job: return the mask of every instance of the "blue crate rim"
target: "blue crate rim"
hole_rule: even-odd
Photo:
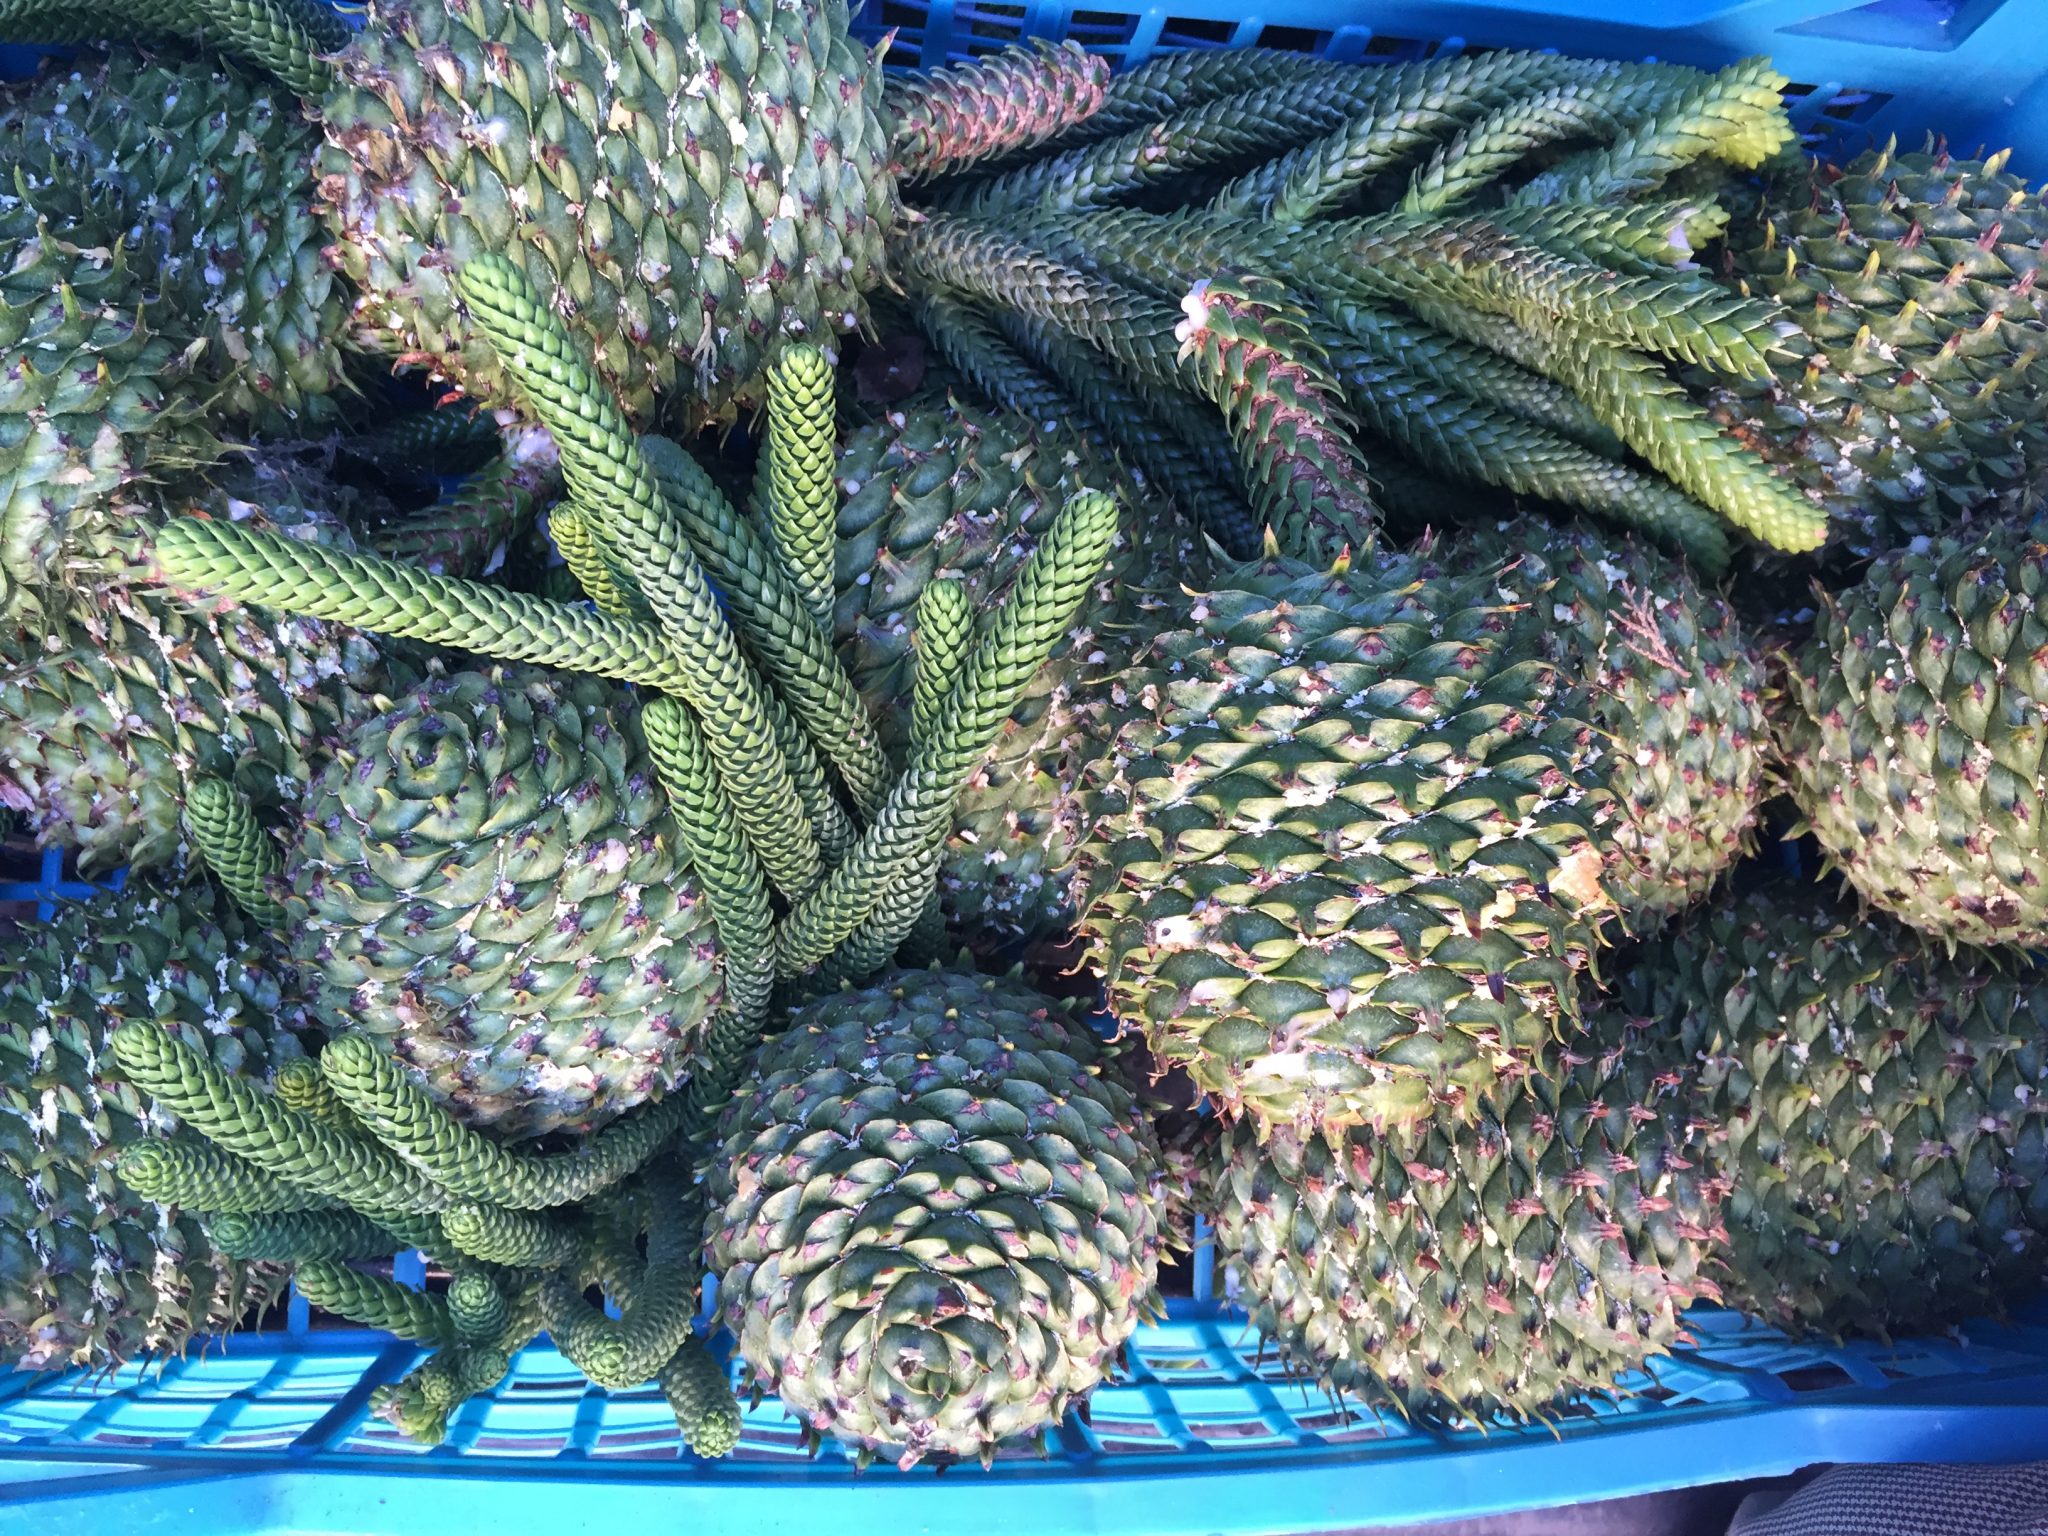
[[[1348,1444],[1301,1425],[1300,1411],[1338,1412],[1309,1385],[1264,1374],[1245,1314],[1213,1299],[1181,1298],[1133,1341],[1137,1366],[1095,1399],[1130,1390],[1152,1343],[1196,1329],[1209,1358],[1236,1362],[1236,1386],[1264,1396],[1259,1412],[1287,1430],[1266,1446],[1210,1445],[1187,1434],[1170,1450],[1106,1456],[1078,1415],[1048,1433],[1049,1462],[999,1463],[993,1471],[850,1473],[846,1453],[830,1445],[819,1462],[704,1463],[674,1450],[666,1460],[622,1462],[584,1450],[538,1458],[467,1450],[366,1451],[350,1442],[363,1431],[370,1391],[406,1372],[427,1350],[367,1329],[310,1329],[301,1303],[284,1331],[227,1336],[190,1359],[123,1370],[121,1391],[69,1375],[0,1377],[0,1486],[34,1512],[38,1532],[61,1532],[113,1517],[126,1499],[143,1508],[163,1490],[212,1483],[261,1483],[263,1509],[316,1497],[293,1483],[341,1477],[375,1486],[386,1499],[427,1482],[511,1518],[536,1486],[569,1485],[621,1519],[673,1503],[694,1513],[796,1494],[810,1517],[850,1523],[822,1494],[860,1490],[852,1531],[883,1533],[907,1518],[931,1519],[930,1490],[1029,1488],[1034,1511],[1059,1509],[1063,1520],[1119,1512],[1114,1529],[1142,1529],[1147,1489],[1161,1477],[1199,1481],[1203,1530],[1255,1533],[1334,1528],[1343,1497],[1370,1492],[1376,1517],[1437,1519],[1785,1472],[1822,1460],[1925,1460],[1939,1446],[1948,1459],[2014,1460],[2048,1442],[2048,1328],[2028,1322],[1973,1325],[1975,1339],[1844,1345],[1790,1345],[1759,1323],[1712,1307],[1688,1315],[1700,1339],[1647,1371],[1650,1382],[1703,1371],[1716,1394],[1673,1404],[1638,1395],[1601,1416],[1498,1431],[1411,1431]],[[355,1354],[368,1362],[284,1449],[163,1448],[138,1437],[105,1444],[21,1432],[13,1416],[74,1388],[96,1387],[81,1418],[118,1421],[125,1403],[213,1369],[271,1361],[268,1374]],[[556,1389],[581,1425],[593,1405],[662,1403],[650,1389],[610,1395],[581,1382]],[[578,1378],[547,1343],[523,1350],[513,1370]],[[1974,1366],[1914,1374],[1893,1368],[1904,1355],[1929,1348]],[[1819,1370],[1840,1376],[1839,1385],[1797,1392],[1785,1376]],[[247,1386],[201,1401],[230,1416]],[[413,1254],[396,1266],[401,1280],[420,1283],[425,1265]],[[1384,1417],[1353,1409],[1344,1422],[1387,1426]],[[458,1411],[497,1412],[497,1392]],[[1140,1393],[1174,1392],[1156,1382],[1135,1384]]]

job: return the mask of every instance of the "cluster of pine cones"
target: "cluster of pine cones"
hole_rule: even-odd
[[[290,1278],[314,1305],[430,1347],[377,1411],[429,1443],[540,1331],[600,1386],[660,1385],[699,1455],[735,1447],[740,1408],[696,1327],[705,1272],[752,1387],[863,1457],[983,1461],[1082,1403],[1156,1305],[1161,1260],[1207,1215],[1229,1291],[1300,1371],[1361,1403],[1449,1424],[1546,1419],[1641,1381],[1702,1301],[1821,1335],[1942,1329],[2034,1295],[2048,1250],[2048,768],[2048,361],[2037,274],[2048,208],[2003,161],[1881,148],[1839,165],[1804,153],[1766,61],[1716,72],[1503,52],[1354,67],[1257,50],[1172,54],[1118,76],[1075,47],[1017,49],[929,75],[897,74],[850,40],[842,0],[374,0],[353,30],[311,0],[0,0],[0,39],[75,45],[0,100],[0,808],[124,889],[0,935],[0,1354],[29,1368],[164,1354],[260,1315]],[[407,1290],[380,1264],[417,1247],[446,1284]]]

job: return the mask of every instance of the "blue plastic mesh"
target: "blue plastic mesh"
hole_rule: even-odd
[[[1625,1384],[1626,1394],[1542,1427],[1444,1435],[1333,1402],[1262,1354],[1240,1315],[1189,1299],[1136,1337],[1124,1376],[1038,1442],[1009,1447],[990,1474],[964,1474],[991,1501],[1019,1483],[1046,1497],[1155,1477],[1282,1477],[1249,1530],[1313,1530],[1328,1519],[1310,1489],[1351,1488],[1374,1506],[1443,1515],[1621,1494],[1730,1476],[1769,1475],[1819,1460],[2000,1459],[2048,1436],[2048,1327],[1982,1325],[1964,1340],[1848,1345],[1795,1344],[1733,1314],[1701,1308],[1690,1319],[1700,1343]],[[408,1372],[422,1351],[363,1330],[317,1330],[237,1337],[201,1355],[101,1377],[0,1378],[0,1480],[14,1467],[38,1469],[52,1498],[107,1463],[188,1476],[201,1466],[307,1474],[429,1469],[462,1485],[450,1498],[518,1502],[517,1470],[570,1471],[589,1489],[649,1463],[741,1498],[844,1486],[869,1517],[873,1498],[935,1487],[933,1469],[856,1468],[836,1445],[808,1456],[797,1428],[772,1398],[748,1409],[736,1454],[717,1464],[700,1463],[683,1451],[671,1411],[655,1389],[603,1393],[544,1343],[519,1353],[505,1382],[458,1409],[443,1447],[416,1447],[367,1412],[371,1390]],[[1189,1508],[1116,1529],[1239,1529]],[[1514,1478],[1446,1476],[1447,1457],[1471,1469],[1517,1467]],[[424,1530],[433,1522],[424,1510],[391,1528]]]

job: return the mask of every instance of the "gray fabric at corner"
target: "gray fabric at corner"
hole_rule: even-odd
[[[2007,1467],[1917,1465],[1836,1467],[1795,1491],[1752,1494],[1739,1507],[1727,1536],[2048,1536],[2048,1461]]]

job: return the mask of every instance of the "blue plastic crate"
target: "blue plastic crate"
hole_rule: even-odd
[[[0,867],[0,904],[35,902],[37,919],[47,922],[54,918],[57,902],[89,900],[103,892],[117,892],[123,888],[127,873],[125,869],[115,871],[103,882],[97,883],[80,878],[70,870],[64,850],[52,848],[41,851],[34,869],[21,871],[22,878],[6,878],[9,871]]]
[[[1258,1533],[1331,1531],[1614,1497],[1846,1461],[2015,1461],[2048,1450],[2048,1326],[1983,1326],[1958,1339],[1842,1348],[1795,1344],[1732,1313],[1701,1308],[1690,1319],[1700,1342],[1630,1383],[1638,1394],[1541,1428],[1438,1434],[1333,1404],[1261,1355],[1242,1318],[1210,1301],[1183,1300],[1135,1338],[1126,1374],[1040,1441],[1007,1451],[990,1471],[855,1467],[836,1446],[811,1459],[774,1399],[748,1410],[738,1451],[719,1463],[691,1458],[658,1391],[600,1392],[544,1343],[520,1352],[501,1386],[459,1408],[446,1445],[423,1450],[367,1414],[370,1392],[410,1370],[422,1351],[355,1328],[236,1336],[202,1355],[101,1378],[0,1376],[0,1531],[76,1536],[180,1525],[216,1536],[278,1532],[421,1533],[492,1528],[609,1533],[635,1528],[884,1536],[1012,1523],[1044,1531]]]
[[[1926,130],[1939,126],[1959,150],[2014,144],[2024,172],[2029,148],[2048,139],[2048,8],[2037,0],[1495,0],[1277,0],[1247,10],[1240,0],[1173,0],[1145,7],[1080,8],[1061,0],[869,0],[856,26],[869,39],[896,30],[891,60],[932,67],[1028,38],[1073,39],[1125,65],[1177,48],[1267,46],[1349,60],[1392,62],[1473,48],[1514,47],[1718,67],[1748,55],[1769,54],[1794,84],[1793,116],[1803,130],[1856,148],[1894,132],[1915,147]]]
[[[1125,1374],[1054,1431],[1001,1457],[992,1471],[855,1469],[836,1446],[812,1460],[773,1399],[750,1410],[737,1454],[714,1464],[690,1457],[658,1392],[596,1390],[544,1342],[521,1352],[501,1386],[460,1408],[443,1447],[417,1448],[368,1415],[370,1394],[417,1363],[416,1347],[367,1330],[319,1328],[294,1298],[283,1330],[235,1335],[179,1360],[96,1377],[0,1372],[0,1535],[83,1536],[156,1527],[221,1533],[512,1530],[605,1534],[654,1523],[697,1531],[888,1536],[1002,1523],[1053,1531],[1267,1533],[1327,1531],[1486,1514],[1784,1473],[1829,1461],[2011,1461],[2048,1455],[2048,1312],[1897,1344],[1801,1345],[1725,1310],[1695,1309],[1690,1346],[1548,1428],[1437,1433],[1332,1404],[1262,1355],[1242,1316],[1209,1294],[1207,1253],[1197,1248],[1194,1296],[1170,1301],[1170,1318],[1137,1334]],[[855,27],[870,42],[893,30],[892,64],[936,66],[1026,38],[1073,38],[1125,65],[1180,47],[1268,46],[1374,63],[1501,45],[1714,66],[1766,52],[1795,83],[1795,117],[1806,132],[1852,150],[1893,132],[1910,141],[1938,124],[1960,149],[2012,142],[2025,151],[2048,134],[2048,0],[1529,0],[1521,5],[1429,0],[1277,0],[1268,12],[1207,0],[1133,9],[941,0],[871,0]],[[0,882],[0,902],[89,898],[98,887],[71,878],[53,853],[29,879]],[[0,47],[0,78],[28,72],[34,51]],[[399,1278],[420,1282],[417,1255],[399,1261]]]

